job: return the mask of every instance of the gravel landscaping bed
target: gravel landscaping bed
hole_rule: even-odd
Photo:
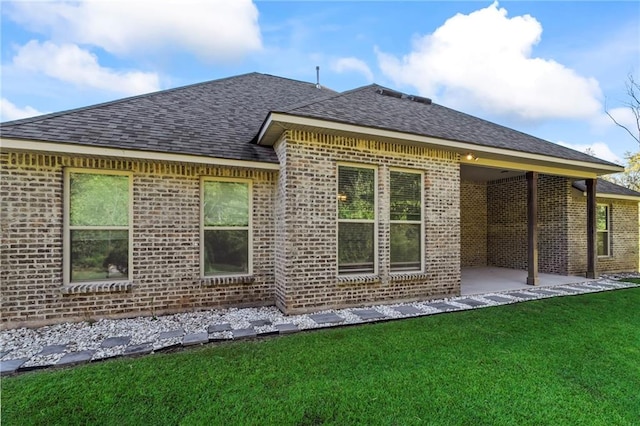
[[[613,290],[638,286],[632,283],[616,281],[621,278],[638,277],[637,273],[603,276],[600,280],[574,284],[549,287],[533,287],[529,289],[409,303],[321,311],[310,314],[285,316],[275,307],[217,309],[153,317],[142,317],[116,320],[106,319],[93,322],[63,323],[34,329],[22,328],[0,331],[0,346],[1,374],[9,374],[39,367],[76,364],[126,355],[139,355],[176,347],[198,345],[212,342],[288,333],[304,330],[406,318],[494,306],[544,298]]]

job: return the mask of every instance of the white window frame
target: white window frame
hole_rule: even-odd
[[[604,203],[597,203],[597,208],[604,207],[606,208],[606,213],[607,217],[606,222],[606,230],[597,230],[597,220],[596,223],[596,236],[602,233],[606,234],[607,250],[607,254],[597,254],[598,257],[603,258],[610,257],[612,256],[611,237],[611,205]],[[596,237],[596,241],[598,240]],[[597,251],[597,245],[596,248]]]
[[[336,233],[336,272],[339,276],[362,275],[377,275],[379,270],[378,223],[378,219],[379,215],[378,210],[379,203],[378,199],[379,195],[378,186],[378,168],[376,165],[356,163],[338,162],[336,169]],[[339,204],[338,199],[339,195],[339,185],[340,167],[346,167],[366,169],[370,169],[374,171],[374,219],[340,219],[339,214]],[[340,272],[339,267],[339,223],[373,223],[373,245],[374,249],[373,258],[373,272]]]
[[[98,282],[103,282],[109,280],[71,282],[71,230],[124,230],[128,231],[128,262],[127,277],[122,279],[115,279],[112,281],[131,281],[133,270],[133,173],[128,171],[107,170],[101,169],[64,168],[63,173],[64,178],[63,197],[63,285],[76,284],[82,285]],[[127,176],[129,181],[128,226],[70,226],[70,214],[71,210],[70,199],[70,174],[81,174],[106,175]]]
[[[424,171],[412,169],[398,168],[389,168],[389,224],[420,224],[420,264],[419,269],[395,270],[397,271],[392,270],[391,262],[390,243],[389,244],[389,270],[391,274],[420,273],[424,272],[425,259],[425,215],[424,192]],[[391,215],[390,204],[392,188],[391,177],[391,172],[396,172],[416,174],[420,176],[420,198],[421,210],[420,221],[391,220]],[[391,226],[389,226],[389,239],[391,239]]]
[[[200,181],[200,275],[201,279],[222,278],[228,277],[253,276],[253,181],[250,179],[201,176]],[[204,200],[205,182],[220,182],[243,183],[248,184],[248,225],[243,227],[235,226],[204,226]],[[205,275],[205,252],[204,235],[206,230],[233,230],[237,231],[244,230],[248,232],[247,272],[222,274]]]

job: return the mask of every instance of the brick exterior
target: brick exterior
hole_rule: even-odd
[[[527,191],[526,178],[522,176],[489,182],[487,190],[488,212],[488,265],[516,269],[527,269]],[[568,178],[544,175],[538,175],[538,192],[539,272],[567,275],[568,258],[567,254],[569,237],[566,216],[569,192],[571,183]]]
[[[433,298],[438,296],[459,294],[460,282],[459,227],[459,163],[456,154],[397,144],[302,132],[289,132],[276,145],[276,151],[286,170],[280,174],[277,199],[276,305],[286,313],[306,312],[319,309],[404,300]],[[337,276],[337,166],[341,162],[376,166],[378,171],[378,213],[377,222],[378,252],[378,274],[361,276]],[[395,274],[389,273],[389,170],[394,167],[424,171],[425,270],[421,273]]]
[[[458,154],[415,146],[289,130],[274,147],[282,168],[280,172],[229,167],[11,152],[0,155],[1,226],[0,279],[2,327],[33,326],[63,321],[171,313],[214,307],[276,305],[286,313],[298,313],[330,308],[433,298],[460,294],[460,267],[489,265],[526,270],[526,180],[522,177],[484,183],[461,182]],[[132,281],[63,285],[63,168],[130,171],[133,176]],[[250,178],[253,183],[253,276],[227,278],[200,278],[200,177]],[[337,275],[337,168],[340,163],[373,166],[377,169],[377,273],[368,275]],[[565,177],[539,176],[540,271],[564,274],[584,274],[586,267],[586,199]],[[423,172],[424,268],[422,272],[390,273],[389,174],[393,167]],[[612,257],[598,259],[599,272],[638,270],[638,202],[598,199],[611,205]]]
[[[638,202],[636,201],[597,197],[597,203],[609,204],[610,214],[611,256],[597,257],[597,272],[612,272],[639,271],[639,252],[640,238]],[[586,246],[587,242],[586,227],[586,197],[578,190],[572,188],[568,200],[569,218],[568,225],[570,230],[568,274],[584,275],[587,269]]]
[[[460,249],[461,263],[461,267],[478,267],[487,266],[487,184],[480,182],[462,181],[460,189],[461,231],[461,245]]]
[[[571,186],[571,180],[564,177],[540,175],[538,180],[539,262],[540,272],[568,275],[585,275],[587,259],[586,199],[582,193]],[[517,269],[527,269],[527,252],[526,181],[524,177],[517,177],[488,183],[487,195],[488,209],[487,260],[488,265]],[[638,249],[639,239],[638,202],[629,200],[609,199],[597,197],[597,202],[609,204],[611,211],[611,256],[598,258],[598,272],[638,271]]]
[[[246,306],[273,304],[274,296],[273,244],[275,232],[274,226],[273,203],[277,173],[260,171],[180,164],[136,162],[112,159],[73,158],[64,156],[11,153],[1,155],[2,231],[3,248],[0,257],[2,307],[2,326],[36,325],[64,320],[159,314],[222,306]],[[62,268],[63,204],[63,166],[89,169],[128,170],[133,172],[133,255],[132,282],[89,286],[82,284],[63,286]],[[254,256],[253,279],[235,280],[200,279],[199,265],[199,176],[216,176],[249,178],[253,180],[254,229],[253,250]]]

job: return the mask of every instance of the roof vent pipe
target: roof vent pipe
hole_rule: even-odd
[[[320,67],[318,66],[316,66],[316,78],[317,76],[316,88],[319,89],[321,88],[320,83]]]

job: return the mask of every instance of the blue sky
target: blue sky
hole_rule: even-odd
[[[254,71],[314,82],[316,65],[320,66],[321,84],[339,92],[375,82],[404,92],[430,97],[436,102],[582,151],[590,146],[600,158],[621,162],[626,151],[638,151],[637,144],[605,115],[605,106],[620,122],[632,124],[632,117],[623,107],[627,74],[632,73],[640,80],[640,2],[555,1],[449,2],[423,1],[391,2],[203,0],[162,1],[158,0],[1,1],[2,40],[1,121],[69,109],[129,96]]]

